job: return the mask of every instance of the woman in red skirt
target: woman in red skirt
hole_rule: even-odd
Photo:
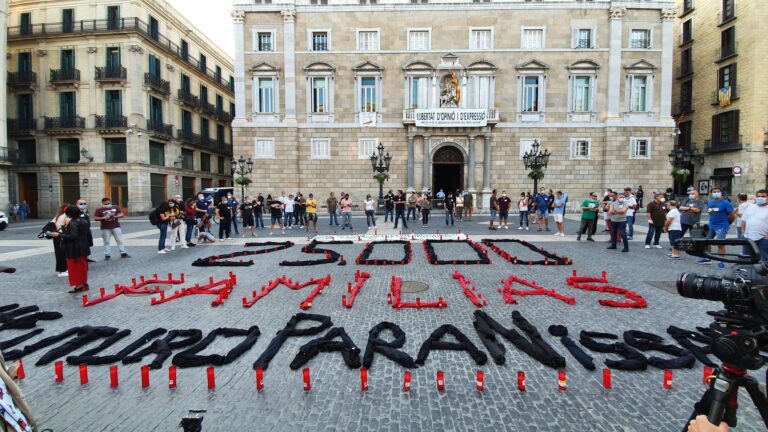
[[[64,212],[69,219],[61,233],[53,233],[52,237],[60,237],[63,250],[66,257],[66,261],[69,278],[69,283],[72,288],[70,292],[75,293],[89,290],[88,279],[88,265],[87,258],[90,254],[89,237],[88,238],[89,229],[88,224],[81,217],[81,213],[80,209],[74,206],[68,206]]]

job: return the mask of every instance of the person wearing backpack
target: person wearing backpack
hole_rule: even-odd
[[[158,245],[158,254],[166,254],[165,245],[165,241],[167,236],[168,224],[168,218],[165,213],[170,210],[169,202],[163,202],[149,215],[150,219],[150,222],[157,226],[160,231],[160,235]]]

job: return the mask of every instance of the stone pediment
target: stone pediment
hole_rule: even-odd
[[[409,72],[430,72],[435,70],[434,66],[427,62],[423,61],[413,61],[403,66],[403,70]]]
[[[358,72],[381,72],[384,70],[383,67],[369,61],[365,61],[353,67],[352,70]]]
[[[585,60],[579,60],[567,66],[567,69],[571,71],[592,71],[600,69],[600,65],[592,60],[588,60],[584,59]]]
[[[627,66],[625,66],[625,70],[630,71],[644,71],[646,72],[655,70],[657,67],[651,63],[644,59],[641,60]]]
[[[441,61],[437,68],[440,69],[460,69],[464,67],[459,63],[458,58],[455,54],[449,53],[441,57]]]
[[[336,68],[330,64],[323,62],[314,62],[304,67],[304,71],[309,72],[335,72]]]
[[[468,70],[497,70],[498,66],[492,62],[485,60],[481,60],[470,63],[467,67]]]
[[[536,60],[533,60],[520,64],[516,66],[516,70],[521,71],[545,71],[549,69],[548,65],[540,61]]]
[[[267,62],[261,62],[259,63],[251,66],[249,70],[252,72],[279,72],[280,68],[279,67],[274,65]]]

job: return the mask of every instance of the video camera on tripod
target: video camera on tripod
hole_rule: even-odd
[[[707,313],[715,318],[710,328],[718,334],[711,342],[712,354],[722,361],[721,366],[715,369],[714,376],[709,379],[707,391],[696,405],[690,419],[694,419],[697,415],[706,414],[710,423],[718,426],[722,420],[732,427],[736,425],[737,395],[740,387],[745,387],[768,429],[768,398],[762,392],[756,379],[748,375],[748,370],[756,370],[765,365],[768,358],[759,353],[768,349],[768,264],[760,263],[758,248],[754,241],[743,239],[735,240],[715,240],[682,238],[675,247],[691,255],[736,265],[722,277],[689,273],[682,274],[677,282],[678,294],[688,298],[721,301],[726,309]],[[719,255],[707,253],[707,246],[745,246],[750,255],[733,254]]]

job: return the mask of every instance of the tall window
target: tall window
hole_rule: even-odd
[[[731,19],[735,17],[735,0],[722,0],[722,21],[724,22]]]
[[[688,75],[693,73],[693,67],[692,46],[681,51],[681,65],[680,76]]]
[[[682,11],[684,13],[685,13],[693,9],[693,0],[683,0]]]
[[[408,49],[414,51],[430,50],[430,30],[410,30],[408,33]]]
[[[25,129],[34,127],[33,104],[33,95],[29,93],[17,94],[17,117],[20,128]]]
[[[209,102],[208,97],[208,90],[207,86],[201,84],[199,88],[200,92],[200,99],[201,103],[205,104]]]
[[[119,76],[121,65],[120,47],[107,47],[106,52],[106,67],[110,76]]]
[[[641,49],[647,49],[651,48],[651,31],[648,29],[632,29],[630,37],[630,48]]]
[[[223,125],[217,123],[216,128],[216,139],[219,144],[224,144],[226,140],[225,135],[225,129]],[[223,169],[221,172],[223,173]]]
[[[182,131],[186,133],[191,133],[193,128],[192,123],[192,114],[191,112],[186,110],[182,110],[182,115],[181,119]]]
[[[492,86],[492,82],[493,78],[490,76],[471,76],[470,81],[469,103],[472,108],[483,108],[487,109],[492,107],[492,95],[493,91]]]
[[[122,117],[122,111],[121,90],[105,90],[105,114],[108,119],[117,119],[118,117]]]
[[[75,21],[74,16],[74,9],[62,9],[62,32],[67,33],[74,32]]]
[[[491,29],[470,29],[470,49],[482,50],[485,49],[493,49],[493,34]]]
[[[357,49],[360,51],[379,51],[379,30],[358,30],[357,34],[358,40],[358,44]]]
[[[20,35],[31,35],[33,32],[31,18],[31,13],[27,12],[20,14]]]
[[[539,76],[523,76],[522,100],[521,111],[526,112],[540,112],[540,88],[543,77]]]
[[[189,76],[185,74],[181,73],[181,78],[180,85],[182,92],[187,94],[191,92],[191,81]]]
[[[570,159],[589,159],[591,154],[591,139],[580,139],[571,139]]]
[[[681,43],[686,43],[692,40],[692,19],[690,19],[682,23],[681,36]]]
[[[161,142],[153,141],[149,141],[149,163],[152,165],[165,166],[165,145]]]
[[[202,138],[204,141],[202,142],[207,142],[210,137],[210,125],[209,120],[205,118],[201,118],[200,121],[200,134]]]
[[[62,72],[62,74],[66,76],[73,76],[72,72],[75,68],[75,57],[74,50],[70,49],[65,49],[61,51],[60,65]]]
[[[724,150],[740,148],[739,137],[739,110],[733,110],[713,116],[712,121],[712,149],[719,149]]]
[[[81,197],[80,190],[80,178],[78,172],[64,172],[60,174],[61,190],[61,194],[62,202],[74,203]]]
[[[522,29],[521,46],[522,49],[540,49],[544,48],[545,44],[544,37],[544,28],[524,28]]]
[[[327,31],[313,31],[311,35],[311,51],[330,51],[329,36]]]
[[[149,18],[148,29],[149,37],[157,41],[159,40],[159,21],[155,18],[151,16]]]
[[[261,31],[256,33],[256,37],[257,41],[256,48],[257,51],[275,51],[274,40],[275,35],[273,31]]]
[[[18,163],[23,164],[33,164],[37,163],[36,154],[36,142],[33,138],[33,140],[17,140],[18,154]]]
[[[207,58],[204,54],[200,53],[199,56],[199,69],[204,72],[208,71],[207,70]]]
[[[107,28],[111,30],[115,30],[120,28],[120,6],[107,6]]]
[[[78,139],[59,139],[59,163],[78,163],[80,159],[80,148]]]
[[[74,119],[76,116],[76,101],[75,92],[62,92],[59,94],[60,104],[60,117],[63,119]]]
[[[680,113],[687,113],[693,111],[693,80],[689,80],[684,82],[680,84]]]
[[[650,110],[649,103],[649,77],[646,75],[632,75],[629,77],[630,93],[630,97],[629,112],[647,112]]]
[[[576,48],[585,49],[594,48],[593,37],[593,33],[592,29],[578,29],[576,32],[576,37],[574,47]]]
[[[651,142],[650,138],[630,138],[630,159],[649,159],[651,156]]]
[[[149,105],[150,111],[150,126],[157,130],[157,128],[161,128],[164,122],[163,109],[162,100],[158,98],[150,96],[150,101]]]
[[[211,170],[211,155],[207,153],[202,153],[201,151],[200,156],[200,170],[204,172],[210,172]]]
[[[725,58],[736,54],[736,46],[735,25],[726,29],[721,32],[721,58]]]
[[[431,86],[430,81],[431,81],[430,77],[420,77],[414,76],[408,78],[409,82],[409,106],[406,108],[429,108],[429,98]]]
[[[31,52],[20,52],[18,55],[18,73],[24,73],[28,74],[32,71],[32,67]]]
[[[167,185],[167,177],[166,175],[150,173],[150,195],[151,201],[153,206],[158,206],[162,203],[167,200],[166,183]]]
[[[313,113],[324,113],[328,112],[328,85],[329,77],[311,77],[311,108]]]
[[[105,140],[105,163],[126,163],[127,161],[126,138],[110,138]]]
[[[377,112],[377,78],[373,77],[362,77],[360,80],[360,112]]]
[[[149,74],[160,79],[161,75],[161,60],[153,54],[149,54]]]
[[[182,59],[186,61],[188,60],[189,52],[189,45],[187,41],[183,39],[182,39],[180,43],[180,52]]]
[[[270,77],[257,78],[258,92],[257,90],[258,98],[258,103],[255,112],[266,113],[274,113],[274,100],[275,80]]]
[[[275,157],[274,138],[256,138],[255,143],[256,148],[255,154],[255,158],[260,159],[274,159]]]
[[[310,156],[311,159],[330,159],[331,155],[330,150],[330,146],[331,140],[326,138],[320,139],[312,139],[310,146],[311,147]]]
[[[182,165],[182,169],[189,170],[194,170],[194,151],[190,149],[183,148],[181,149]]]
[[[718,78],[718,90],[730,89],[731,93],[731,99],[738,97],[737,74],[737,64],[733,63],[727,66],[726,66],[719,69]]]
[[[574,76],[572,80],[572,106],[571,108],[572,112],[593,112],[593,107],[592,92],[593,88],[592,83],[592,76],[586,75]]]

